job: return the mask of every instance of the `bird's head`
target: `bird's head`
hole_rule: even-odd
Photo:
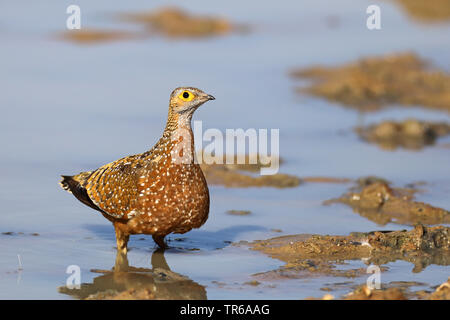
[[[191,114],[200,106],[206,102],[210,100],[216,100],[213,96],[206,93],[199,89],[192,87],[179,87],[174,90],[171,94],[170,99],[170,107],[172,112],[180,114]]]

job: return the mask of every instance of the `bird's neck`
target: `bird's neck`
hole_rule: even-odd
[[[172,160],[184,164],[189,164],[194,163],[194,156],[195,152],[194,143],[194,138],[191,126],[192,112],[180,113],[182,114],[169,111],[167,123],[163,135],[162,140],[166,143],[170,143],[173,147],[173,151]]]
[[[192,131],[191,125],[191,121],[193,113],[192,112],[178,113],[170,111],[169,112],[165,130],[164,131],[165,134],[170,134],[170,135],[179,130],[185,130]]]

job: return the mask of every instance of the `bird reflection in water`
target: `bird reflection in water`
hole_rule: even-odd
[[[80,299],[98,299],[102,300],[117,299],[194,299],[199,300],[207,298],[205,288],[201,285],[180,274],[171,271],[164,256],[164,251],[160,249],[153,251],[151,259],[152,269],[140,268],[129,266],[127,255],[117,251],[116,262],[113,270],[92,270],[92,272],[103,274],[93,279],[93,283],[82,283],[79,289],[70,289],[65,286],[59,288],[59,292]]]

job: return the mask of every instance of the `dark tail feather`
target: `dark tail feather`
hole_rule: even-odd
[[[73,193],[72,190],[73,187],[75,187],[75,183],[78,184],[78,183],[73,180],[73,176],[67,176],[61,175],[62,178],[59,184],[60,184],[63,189],[69,192]]]
[[[63,189],[71,193],[80,201],[84,204],[96,210],[101,211],[102,211],[99,207],[95,205],[89,197],[85,188],[81,186],[79,182],[74,179],[74,176],[64,176],[63,174],[60,184]]]

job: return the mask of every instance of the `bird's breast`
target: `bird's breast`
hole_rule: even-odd
[[[151,220],[167,224],[182,224],[184,220],[207,215],[209,210],[209,193],[206,181],[198,164],[172,164],[168,166],[160,166],[156,168],[149,174],[141,176],[139,182],[139,207],[137,211],[143,216]]]

